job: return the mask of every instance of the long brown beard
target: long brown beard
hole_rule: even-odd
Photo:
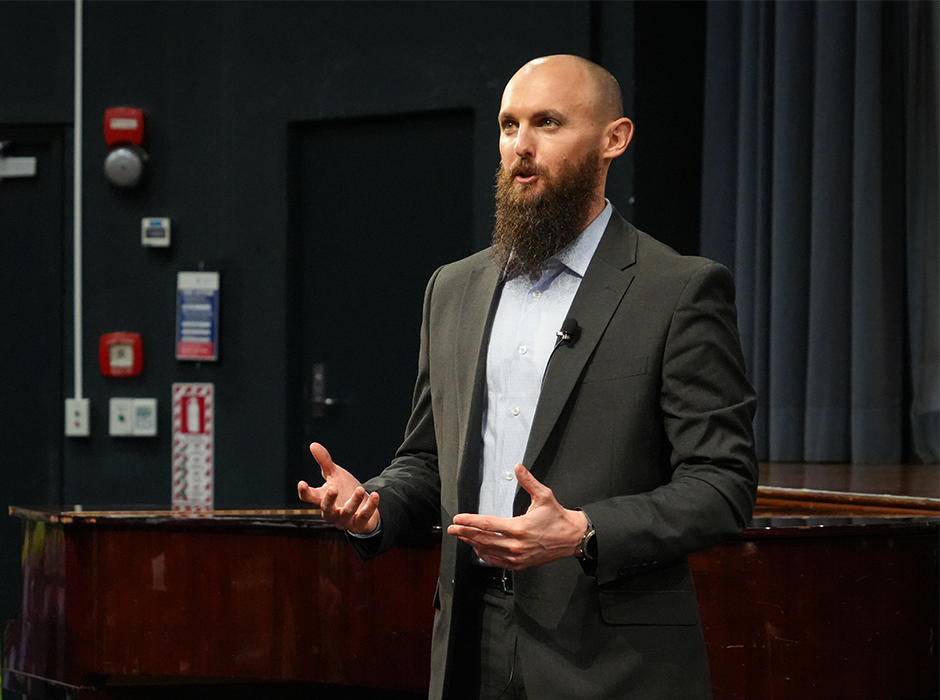
[[[525,275],[534,281],[541,277],[543,263],[566,247],[578,237],[587,224],[600,173],[599,152],[595,151],[586,155],[582,161],[568,166],[553,179],[524,157],[508,172],[499,167],[496,178],[496,218],[493,236],[494,255],[497,263],[503,271],[503,279],[510,279],[518,275]],[[537,173],[543,184],[543,192],[536,194],[527,191],[527,186],[516,183],[513,178],[520,172]]]

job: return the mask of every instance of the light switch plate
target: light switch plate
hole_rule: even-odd
[[[65,402],[65,435],[69,437],[88,437],[90,433],[89,402],[88,398],[68,398]]]

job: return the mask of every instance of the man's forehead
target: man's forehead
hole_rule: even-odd
[[[503,93],[500,113],[522,108],[528,112],[540,113],[553,111],[561,113],[568,112],[582,108],[593,109],[596,99],[589,77],[580,66],[544,64],[528,64],[513,76]]]

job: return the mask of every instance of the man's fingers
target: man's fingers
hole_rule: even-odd
[[[363,533],[373,531],[375,526],[369,527],[370,522],[376,514],[380,496],[376,493],[368,493],[360,486],[344,504],[337,506],[335,489],[329,488],[330,496],[323,499],[322,509],[324,520],[343,530],[347,530],[358,533]]]
[[[495,548],[505,552],[505,548],[512,545],[511,541],[515,534],[516,524],[513,519],[498,518],[490,516],[483,516],[476,514],[463,513],[455,516],[452,523],[447,529],[448,534],[459,538],[476,549],[481,548]]]
[[[453,525],[472,528],[479,530],[499,532],[503,532],[512,528],[513,524],[512,519],[498,518],[494,516],[488,516],[469,513],[461,513],[454,516]]]
[[[379,497],[377,493],[369,494],[355,478],[341,467],[334,463],[328,450],[322,444],[314,442],[309,446],[310,452],[319,465],[325,483],[318,488],[311,488],[305,480],[298,483],[298,493],[301,499],[319,506],[323,520],[341,530],[348,530],[360,534],[374,531],[379,521],[378,507]]]
[[[343,514],[355,515],[360,508],[360,505],[367,500],[367,493],[363,487],[357,487],[349,498],[338,510]]]
[[[447,532],[450,535],[455,536],[472,545],[477,545],[487,547],[498,546],[505,546],[507,543],[507,534],[503,532],[462,525],[453,524],[448,527]]]
[[[369,523],[375,513],[376,513],[379,501],[379,495],[376,491],[367,495],[358,506],[353,515],[353,520],[359,525],[364,526]]]
[[[297,486],[299,499],[305,502],[315,503],[313,489],[304,481],[300,481]]]
[[[358,519],[368,519],[376,509],[378,503],[379,497],[378,493],[369,493],[362,487],[358,487],[342,508],[343,514],[348,514]]]
[[[519,549],[512,541],[504,539],[491,542],[491,537],[487,534],[481,538],[473,537],[459,537],[462,541],[471,546],[475,552],[487,565],[506,568],[517,568]]]
[[[330,522],[329,517],[333,516],[336,510],[335,505],[336,499],[338,495],[337,491],[331,487],[325,487],[325,489],[320,489],[321,493],[320,508],[328,522]]]
[[[327,479],[332,475],[334,464],[328,450],[321,443],[313,442],[309,448],[311,453],[320,467],[323,478]]]
[[[323,494],[322,488],[317,488],[311,487],[306,481],[300,481],[298,484],[298,493],[300,500],[320,507]]]

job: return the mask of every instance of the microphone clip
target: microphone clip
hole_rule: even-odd
[[[568,317],[564,322],[561,327],[556,333],[557,341],[556,346],[562,343],[575,343],[580,336],[581,329],[577,322],[574,318]]]
[[[564,343],[569,343],[573,345],[578,339],[581,333],[581,329],[577,322],[573,317],[566,318],[561,327],[556,333],[557,340],[548,358],[542,378],[543,383],[553,356],[560,345]]]

